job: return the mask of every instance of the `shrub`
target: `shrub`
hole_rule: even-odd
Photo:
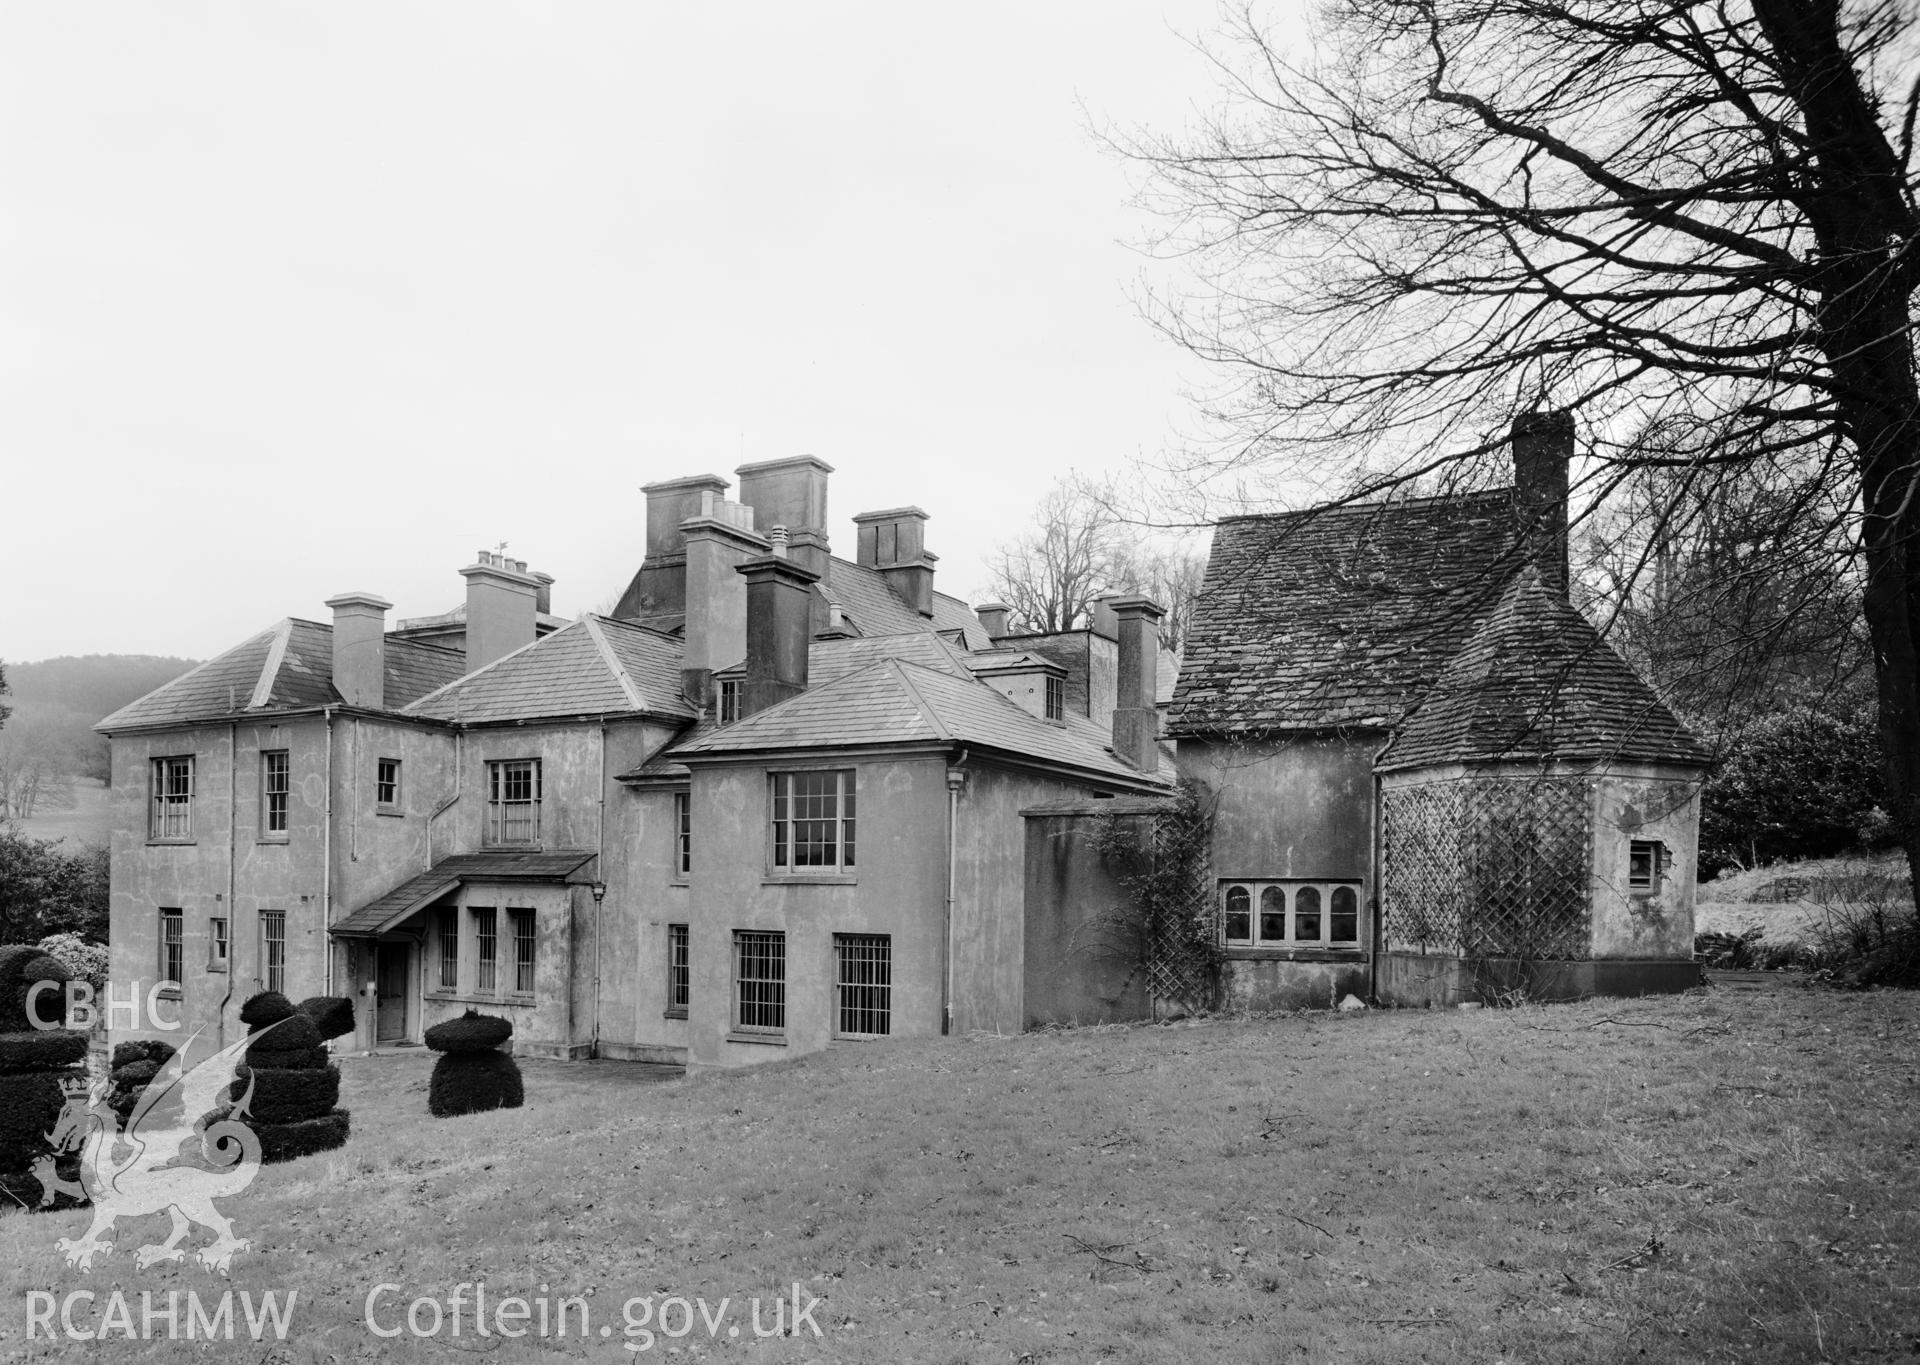
[[[109,963],[109,952],[104,944],[90,942],[73,933],[57,933],[44,938],[38,946],[66,966],[73,980],[83,980],[89,983],[97,994],[104,991]]]
[[[454,1116],[500,1108],[518,1108],[524,1103],[524,1086],[517,1063],[510,1055],[496,1051],[462,1051],[448,1051],[437,1060],[430,1079],[429,1110],[436,1117]]]
[[[1889,877],[1886,892],[1828,907],[1827,919],[1812,931],[1811,963],[1819,980],[1853,990],[1877,986],[1920,988],[1920,913],[1901,881]]]
[[[319,1030],[308,1016],[291,1013],[276,1024],[255,1030],[256,1036],[247,1049],[247,1060],[251,1062],[256,1054],[306,1052],[321,1045]]]
[[[250,1125],[259,1141],[263,1163],[282,1162],[342,1146],[349,1135],[349,1110],[335,1109],[329,1113],[301,1121],[280,1123],[254,1123]]]
[[[127,1086],[143,1086],[155,1077],[163,1063],[149,1058],[128,1063],[111,1071],[111,1079],[115,1084]]]
[[[322,1041],[351,1034],[354,1026],[354,1007],[351,998],[334,996],[314,996],[301,1001],[297,1007],[298,1012],[312,1019],[319,1031]]]
[[[252,1096],[248,1103],[248,1117],[260,1123],[289,1123],[325,1115],[337,1105],[341,1077],[336,1067],[328,1066],[308,1069],[254,1069],[243,1066],[236,1071],[236,1079],[229,1088],[228,1098],[237,1103],[252,1087]]]
[[[31,988],[41,980],[63,984],[72,978],[67,968],[57,959],[36,945],[8,945],[0,948],[0,1032],[17,1032],[32,1029],[35,1021],[28,1019],[26,1000]],[[64,1000],[60,992],[43,993],[35,1003],[39,1024],[57,1028],[64,1020]]]
[[[163,1064],[173,1056],[176,1050],[172,1045],[160,1040],[137,1039],[121,1043],[114,1047],[111,1057],[111,1069],[115,1071],[128,1064],[144,1060],[151,1060]]]
[[[1833,716],[1805,706],[1763,717],[1732,735],[1720,765],[1703,789],[1698,875],[1708,878],[1724,866],[1754,866],[1784,859],[1815,858],[1836,854],[1878,828],[1871,812],[1883,802],[1879,739],[1874,715]]]
[[[331,1064],[331,1057],[323,1046],[315,1045],[307,1048],[284,1051],[250,1048],[245,1055],[245,1064],[259,1070],[309,1070],[322,1068]]]
[[[0,1105],[0,1171],[26,1171],[36,1159],[49,1151],[47,1138],[67,1100],[60,1080],[70,1072],[39,1071],[5,1077],[5,1103]]]
[[[66,1068],[84,1059],[88,1044],[87,1036],[83,1032],[65,1030],[29,1031],[0,1034],[0,1073],[33,1072]]]
[[[240,1021],[248,1027],[250,1032],[259,1032],[265,1028],[289,1018],[295,1014],[295,1008],[284,994],[270,990],[260,992],[248,998],[243,1004],[239,1012]]]
[[[483,1015],[469,1009],[464,1015],[431,1027],[425,1031],[424,1040],[427,1048],[444,1053],[486,1051],[494,1049],[511,1038],[513,1031],[512,1023],[505,1018]]]

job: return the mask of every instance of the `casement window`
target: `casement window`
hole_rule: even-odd
[[[1232,881],[1221,883],[1222,936],[1227,947],[1314,947],[1355,948],[1359,946],[1359,885],[1349,882],[1285,881]]]
[[[513,941],[514,959],[513,991],[518,994],[529,995],[534,992],[535,972],[535,912],[529,908],[508,910]]]
[[[208,971],[227,972],[230,953],[229,932],[229,922],[225,916],[209,917],[209,950]]]
[[[675,792],[673,796],[674,844],[674,865],[676,876],[684,878],[691,874],[691,851],[690,792]]]
[[[891,1000],[891,940],[887,935],[834,935],[836,974],[835,1005],[835,1034],[844,1037],[875,1037],[890,1034]]]
[[[1045,718],[1049,720],[1060,720],[1064,718],[1065,700],[1065,681],[1061,678],[1050,676],[1045,678]]]
[[[151,763],[151,801],[149,838],[153,840],[190,840],[193,836],[193,808],[195,789],[193,756],[155,758]]]
[[[736,722],[740,716],[742,681],[737,679],[723,679],[719,684],[717,714],[718,723],[724,725]]]
[[[471,908],[475,929],[476,959],[476,992],[490,994],[497,992],[497,917],[495,908]]]
[[[456,991],[459,984],[459,910],[454,907],[442,907],[436,911],[436,935],[438,951],[438,989],[445,991]]]
[[[264,989],[284,993],[285,983],[286,918],[284,910],[269,909],[259,911],[261,980]]]
[[[772,773],[773,813],[773,865],[776,871],[791,872],[849,870],[855,866],[856,826],[855,773],[850,769]]]
[[[158,968],[161,985],[177,990],[184,979],[184,912],[177,908],[160,908],[159,913]]]
[[[400,803],[400,787],[401,759],[387,757],[377,758],[375,787],[376,807],[385,810],[396,809]]]
[[[540,840],[541,762],[537,758],[488,762],[487,842],[492,845],[537,844]]]
[[[685,924],[668,924],[667,929],[667,1016],[681,1018],[687,1017],[690,996],[689,947],[689,926]]]
[[[734,1028],[744,1032],[781,1033],[786,1024],[785,933],[761,931],[736,931],[734,935]]]
[[[263,837],[286,837],[289,827],[290,758],[287,750],[268,750],[261,753],[262,766],[261,789],[261,829]]]
[[[1632,840],[1629,845],[1628,891],[1638,893],[1656,893],[1668,871],[1667,852],[1664,843],[1658,841]]]

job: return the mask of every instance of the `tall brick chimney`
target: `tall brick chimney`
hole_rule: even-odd
[[[1158,715],[1156,699],[1159,647],[1158,622],[1166,612],[1149,598],[1136,596],[1108,598],[1118,629],[1118,671],[1117,702],[1112,718],[1114,753],[1144,774],[1154,772],[1158,765]]]
[[[808,679],[808,651],[812,635],[813,587],[820,576],[789,555],[780,526],[773,528],[773,552],[740,563],[736,571],[746,578],[746,666],[740,713],[742,719],[805,691]]]
[[[934,568],[937,557],[925,550],[924,527],[929,515],[919,508],[912,506],[858,514],[853,519],[858,529],[857,563],[879,572],[897,598],[923,616],[932,617]]]
[[[527,570],[526,563],[503,554],[480,550],[475,563],[459,571],[467,581],[465,628],[467,672],[473,671],[533,642],[536,636],[535,610],[540,584]]]
[[[1564,411],[1532,411],[1518,416],[1513,423],[1510,440],[1514,470],[1514,510],[1524,550],[1537,567],[1543,584],[1562,598],[1567,597],[1569,587],[1568,540],[1569,465],[1574,451],[1575,424],[1571,413]]]
[[[348,592],[329,599],[325,603],[333,612],[332,645],[332,679],[335,688],[347,706],[376,710],[384,709],[384,648],[385,614],[393,604],[379,596],[368,592]]]

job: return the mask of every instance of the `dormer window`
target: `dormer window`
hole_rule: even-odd
[[[722,679],[719,684],[717,718],[719,724],[724,725],[736,722],[740,717],[741,681],[737,679]]]
[[[1052,721],[1062,720],[1064,716],[1065,702],[1065,682],[1062,677],[1048,676],[1045,680],[1045,719]]]

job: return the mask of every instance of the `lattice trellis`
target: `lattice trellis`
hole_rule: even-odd
[[[1210,863],[1204,853],[1187,851],[1189,861],[1177,898],[1155,908],[1149,928],[1146,957],[1150,998],[1192,1010],[1212,1009],[1216,999],[1218,936]],[[1151,819],[1152,856],[1156,863],[1179,858],[1181,836],[1174,822],[1163,817]]]
[[[1582,777],[1529,777],[1461,779],[1386,790],[1382,802],[1383,879],[1381,908],[1384,942],[1389,949],[1450,954],[1471,958],[1506,957],[1540,960],[1581,959],[1591,954],[1591,783]]]

